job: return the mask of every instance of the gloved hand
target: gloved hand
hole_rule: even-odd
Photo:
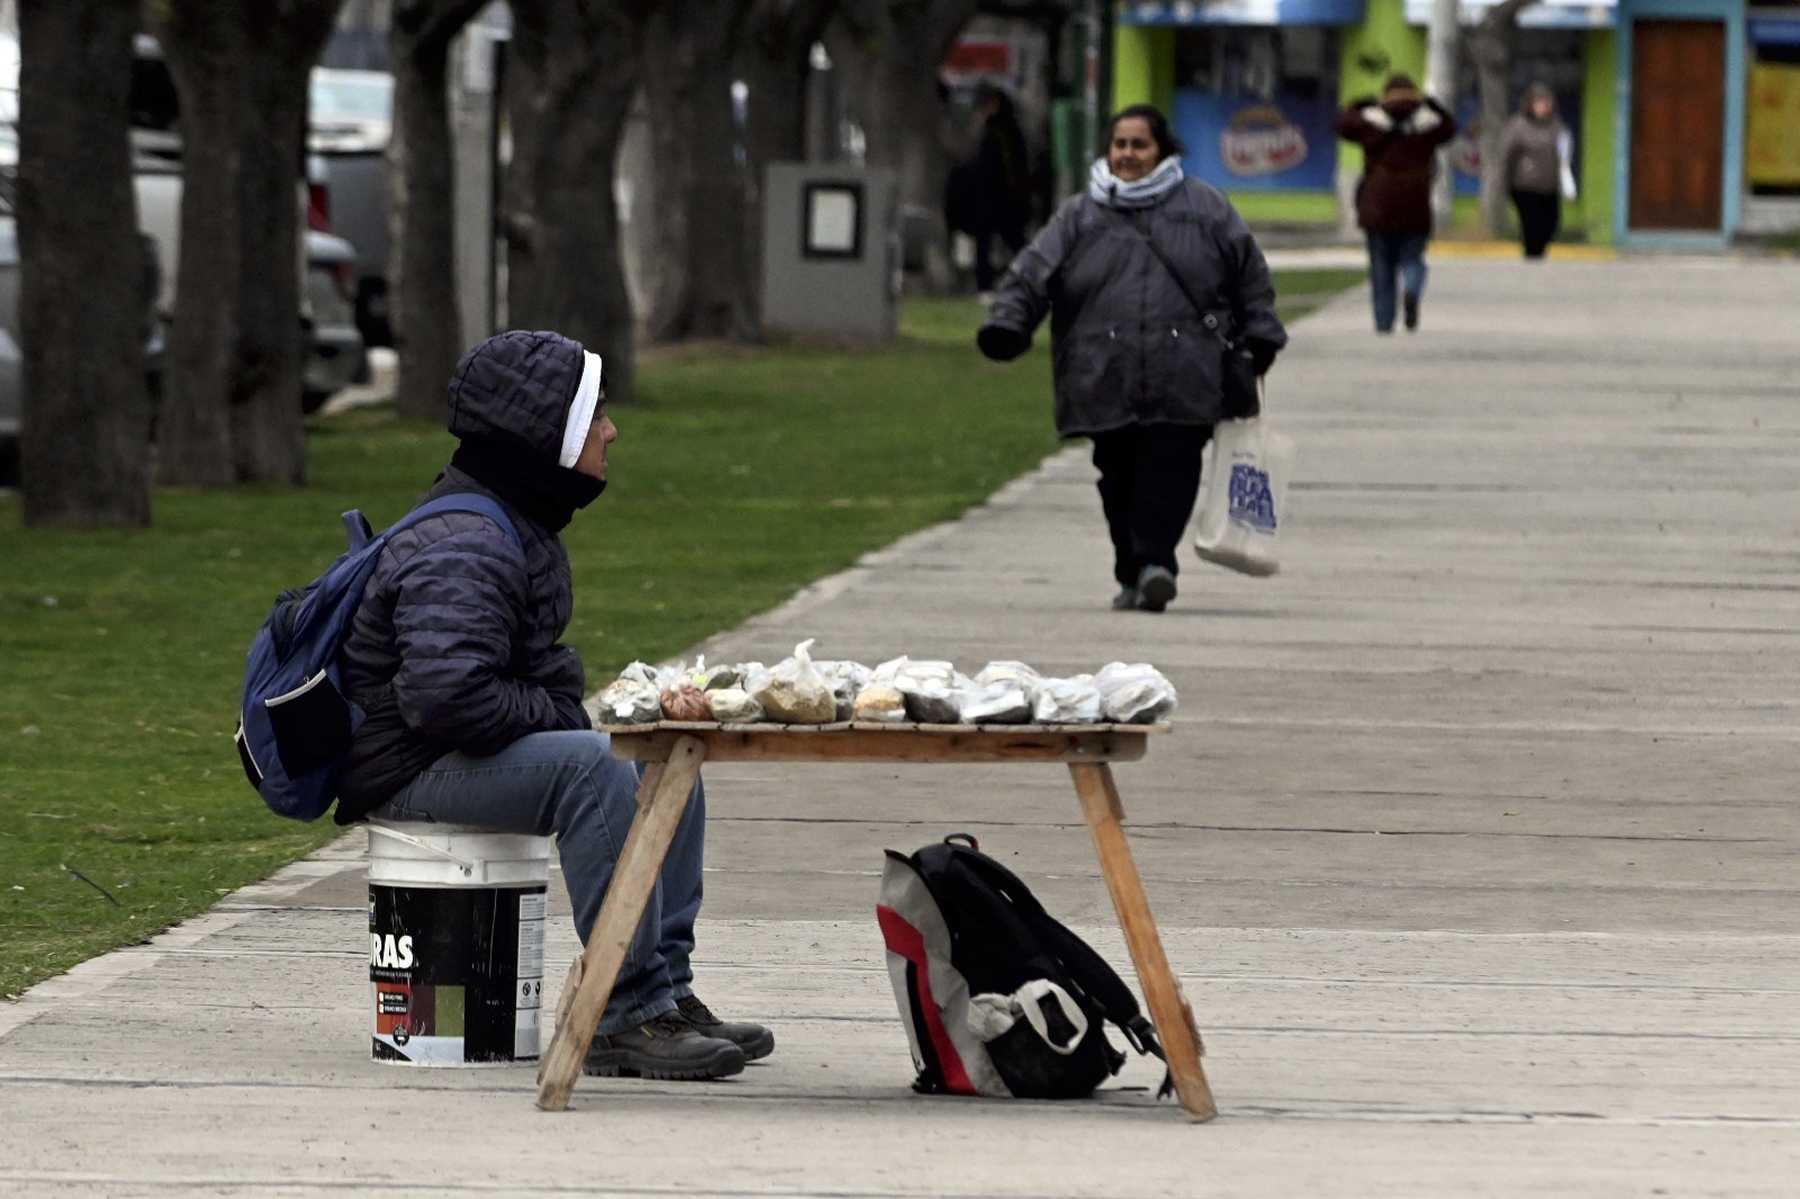
[[[1259,377],[1266,374],[1273,364],[1279,348],[1271,343],[1257,339],[1246,339],[1245,346],[1251,357],[1255,368],[1255,372]]]
[[[989,359],[1002,362],[1014,359],[1024,353],[1030,346],[1030,336],[1010,328],[994,324],[985,324],[978,330],[977,343],[982,353]]]

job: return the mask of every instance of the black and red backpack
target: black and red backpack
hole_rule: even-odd
[[[1077,1098],[1086,1096],[1128,1060],[1106,1038],[1102,1027],[1110,1020],[1138,1053],[1164,1057],[1153,1027],[1118,974],[1086,943],[1050,915],[1014,873],[979,850],[975,837],[956,833],[909,856],[887,850],[877,914],[886,944],[889,972],[918,1073],[913,1086],[919,1092],[1027,1098]]]

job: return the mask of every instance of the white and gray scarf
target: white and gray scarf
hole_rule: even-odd
[[[1114,176],[1105,156],[1095,160],[1090,172],[1089,195],[1098,203],[1116,209],[1126,210],[1147,208],[1156,204],[1183,182],[1184,174],[1179,156],[1172,155],[1161,160],[1151,172],[1136,181],[1121,181]]]

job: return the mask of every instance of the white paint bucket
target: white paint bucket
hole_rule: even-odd
[[[538,1057],[546,893],[552,839],[452,825],[369,821],[370,964],[374,1060],[396,1064],[455,1066],[533,1061]]]

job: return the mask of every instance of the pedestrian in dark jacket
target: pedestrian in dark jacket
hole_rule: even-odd
[[[1456,122],[1438,101],[1421,93],[1407,75],[1395,74],[1388,79],[1379,102],[1372,95],[1352,101],[1335,122],[1339,136],[1363,147],[1365,166],[1356,194],[1357,221],[1365,233],[1369,258],[1376,333],[1391,334],[1396,314],[1396,272],[1400,277],[1405,328],[1417,330],[1427,271],[1424,256],[1433,226],[1431,193],[1437,147],[1455,137]]]
[[[1286,342],[1266,261],[1245,223],[1219,190],[1183,176],[1179,145],[1160,110],[1138,104],[1112,118],[1108,154],[1094,163],[1087,192],[1069,199],[1005,273],[977,343],[989,358],[1006,361],[1026,351],[1036,325],[1050,315],[1057,429],[1062,437],[1091,437],[1100,495],[1114,550],[1115,608],[1162,611],[1176,595],[1176,550],[1196,500],[1203,450],[1218,420],[1252,413],[1226,407],[1226,340],[1243,343],[1260,377]]]
[[[489,339],[463,355],[450,382],[448,427],[460,444],[425,498],[469,492],[490,496],[505,509],[518,535],[517,545],[494,520],[476,512],[448,512],[397,533],[383,550],[354,617],[340,660],[349,697],[366,712],[341,783],[336,820],[437,821],[540,836],[555,833],[578,934],[586,944],[636,811],[637,772],[610,754],[608,737],[592,729],[583,705],[584,671],[575,650],[560,643],[573,609],[570,562],[558,533],[606,487],[608,447],[618,433],[606,411],[603,363],[578,343],[554,333],[512,331]],[[704,794],[698,783],[608,1002],[585,1065],[590,1074],[706,1079],[733,1074],[773,1049],[773,1034],[755,1025],[720,1022],[692,993],[690,959],[701,895]]]
[[[1560,196],[1573,200],[1576,192],[1571,164],[1573,136],[1557,115],[1554,94],[1545,84],[1535,82],[1524,94],[1520,112],[1510,118],[1502,133],[1499,154],[1503,179],[1518,214],[1524,258],[1541,259],[1560,226]]]
[[[990,300],[997,273],[993,265],[994,242],[1003,242],[1011,254],[1017,254],[1026,243],[1025,230],[1031,207],[1030,165],[1024,134],[1011,97],[992,84],[984,84],[977,92],[977,110],[984,120],[977,152],[969,167],[968,231],[974,242],[974,268],[977,290],[984,302]]]

